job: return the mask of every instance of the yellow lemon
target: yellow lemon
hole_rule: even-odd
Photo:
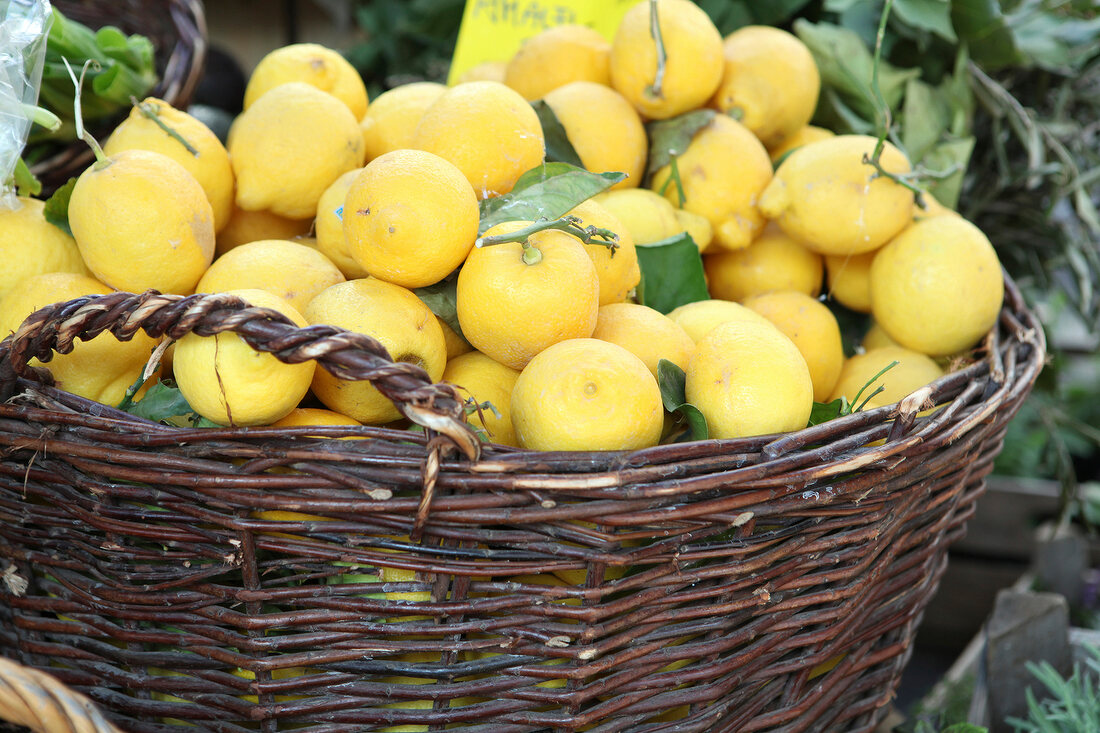
[[[512,415],[517,437],[522,447],[538,450],[631,450],[654,445],[659,441],[663,424],[663,405],[656,381],[643,362],[624,348],[605,341],[584,338],[567,340],[549,347],[534,357],[520,375],[512,395]]]
[[[507,61],[487,61],[476,65],[468,69],[455,79],[452,85],[456,85],[476,81],[491,81],[504,84],[507,65]]]
[[[545,154],[542,128],[535,111],[520,94],[501,83],[486,81],[462,84],[449,88],[424,113],[416,129],[412,146],[435,154],[449,161],[463,172],[480,199],[508,193],[522,174],[542,162]]]
[[[890,346],[901,347],[894,339],[893,340],[879,324],[872,322],[861,342],[861,348],[865,351],[870,351],[874,349]]]
[[[610,64],[611,84],[645,117],[652,119],[665,119],[702,106],[713,94],[721,80],[723,71],[722,37],[707,13],[689,0],[659,0],[656,4],[657,19],[666,57],[658,85],[658,49],[651,30],[652,20],[649,2],[638,2],[625,13],[613,39]]]
[[[940,216],[915,222],[880,250],[871,266],[871,299],[874,318],[892,337],[905,347],[933,356],[953,354],[975,345],[996,323],[1003,301],[1004,287],[1002,269],[994,248],[981,230],[961,217]]]
[[[109,157],[127,149],[143,149],[166,155],[182,165],[193,176],[203,189],[212,207],[215,231],[220,231],[228,222],[232,213],[234,196],[234,176],[227,150],[219,139],[203,122],[159,99],[149,97],[133,107],[128,117],[117,126],[103,146],[104,151]]]
[[[212,208],[201,186],[179,163],[161,154],[142,150],[124,150],[108,158],[106,164],[94,163],[82,173],[72,191],[68,212],[70,226],[82,256],[90,271],[103,283],[119,290],[137,292],[152,288],[162,292],[189,294],[213,258],[215,243]]]
[[[256,66],[249,77],[243,102],[244,109],[248,110],[255,102],[270,90],[290,82],[306,83],[333,96],[345,104],[356,120],[362,119],[368,110],[368,94],[362,78],[356,69],[340,54],[336,51],[314,43],[298,43],[275,49],[266,55]]]
[[[331,285],[344,281],[344,276],[332,262],[319,251],[306,245],[286,240],[261,240],[236,247],[214,261],[196,285],[196,292],[216,293],[245,289],[265,290],[284,299],[300,314],[315,295]]]
[[[641,119],[630,103],[613,89],[590,81],[576,81],[557,88],[545,95],[544,100],[556,116],[586,170],[599,173],[608,171],[625,173],[627,177],[614,185],[612,189],[638,187],[641,182],[648,153],[648,140]]]
[[[806,427],[813,404],[813,384],[808,366],[795,344],[775,327],[749,321],[732,321],[714,327],[696,346],[686,371],[686,396],[688,401],[699,408],[706,417],[710,438],[734,438],[792,431]]]
[[[567,213],[580,219],[580,227],[593,226],[611,231],[618,235],[618,247],[613,251],[602,244],[592,243],[585,245],[584,249],[593,261],[599,281],[599,305],[625,301],[640,281],[641,274],[634,242],[629,231],[617,217],[596,201],[588,199]],[[603,241],[597,237],[596,242]]]
[[[857,408],[867,399],[865,409],[871,409],[896,402],[918,389],[943,375],[943,370],[929,356],[901,347],[886,346],[852,356],[846,360],[837,383],[830,397],[830,401],[844,397]],[[872,382],[873,377],[893,362],[898,363]],[[859,404],[854,403],[859,393]],[[879,386],[883,390],[875,394]]]
[[[363,136],[365,155],[368,162],[387,152],[411,147],[416,127],[427,108],[446,90],[447,86],[433,82],[416,82],[398,86],[384,92],[372,101],[360,123],[360,128]]]
[[[559,341],[590,336],[595,327],[599,300],[599,282],[595,266],[579,240],[561,231],[543,230],[528,237],[529,253],[520,243],[510,242],[473,249],[460,271],[457,282],[457,313],[464,336],[475,348],[509,367],[520,370],[540,351]],[[486,236],[514,231],[528,222],[509,222],[487,230]]]
[[[667,316],[652,308],[634,303],[612,303],[601,307],[598,312],[597,325],[591,337],[621,346],[640,358],[656,379],[659,360],[665,359],[685,370],[695,344],[684,328]]]
[[[675,209],[675,215],[683,231],[689,234],[701,253],[707,252],[710,248],[714,234],[714,230],[710,220],[699,214],[681,209]]]
[[[844,360],[844,354],[840,330],[836,318],[828,308],[815,298],[798,291],[774,291],[751,297],[744,302],[745,306],[767,318],[798,347],[810,371],[815,401],[824,402],[830,395],[838,379]]]
[[[531,101],[544,97],[547,93],[571,82],[586,81],[605,86],[610,83],[610,43],[597,31],[586,26],[571,24],[563,24],[548,28],[525,40],[519,49],[505,66],[504,83]]]
[[[723,112],[738,112],[740,121],[766,145],[773,145],[788,137],[808,124],[815,110],[820,90],[820,76],[812,54],[802,41],[787,31],[770,26],[750,25],[736,30],[724,39],[724,70],[722,80],[710,104]]]
[[[836,255],[859,254],[876,249],[893,237],[911,221],[914,196],[910,190],[877,172],[863,157],[872,155],[877,143],[876,138],[859,135],[839,135],[801,147],[787,157],[759,199],[759,210],[766,217],[776,221],[783,230],[819,253]],[[889,143],[885,143],[880,163],[883,169],[894,174],[909,173],[910,165],[904,154]]]
[[[289,219],[265,210],[247,211],[234,206],[229,221],[225,227],[217,233],[215,255],[220,256],[234,247],[250,242],[268,239],[278,239],[291,240],[307,234],[311,229],[312,221],[306,220]]]
[[[209,420],[222,425],[267,425],[285,416],[296,407],[309,390],[315,367],[312,361],[296,364],[280,362],[274,355],[256,351],[235,333],[228,332],[208,337],[190,333],[176,342],[173,360],[173,374],[182,394],[193,410]],[[307,325],[305,318],[285,300],[264,290],[243,289],[232,291],[254,307],[273,309],[284,315],[300,328]]]
[[[511,393],[520,372],[504,365],[477,351],[472,351],[456,357],[447,363],[442,379],[460,387],[460,393],[465,397],[472,397],[477,404],[488,402],[499,412],[499,417],[490,409],[483,409],[480,416],[475,411],[467,416],[467,422],[477,429],[484,429],[488,434],[488,438],[491,442],[518,447],[511,419]]]
[[[341,174],[363,165],[363,142],[357,119],[340,100],[304,82],[290,82],[273,88],[258,99],[237,118],[228,148],[237,182],[236,205],[245,210],[267,210],[284,217],[295,219],[314,218],[321,195]]]
[[[745,126],[727,116],[717,115],[710,123],[696,134],[687,148],[677,159],[677,163],[684,196],[681,208],[706,217],[713,225],[715,242],[719,249],[734,250],[748,246],[764,225],[764,219],[757,209],[757,199],[772,179],[773,171],[767,150]],[[674,203],[678,203],[680,191],[671,180],[671,165],[666,165],[655,172],[651,185],[652,190],[662,192]]]
[[[344,230],[343,210],[348,190],[364,168],[357,168],[343,174],[326,189],[319,200],[314,229],[316,233],[318,249],[330,259],[348,279],[365,277],[368,273],[355,259],[350,252]]]
[[[26,277],[54,272],[88,273],[75,240],[60,229],[47,221],[44,216],[44,202],[34,198],[17,197],[18,207],[11,209],[0,207],[0,252],[7,264],[5,270],[0,273],[0,298]]]
[[[636,245],[644,245],[666,239],[680,233],[683,229],[676,215],[676,209],[668,200],[653,191],[637,188],[631,188],[606,191],[591,198],[614,216],[626,227]]]
[[[473,351],[473,347],[463,336],[458,333],[444,320],[436,316],[443,333],[446,345],[446,351],[448,363],[452,359],[463,354]]]
[[[42,363],[35,359],[30,364],[48,368],[60,389],[112,406],[119,404],[129,387],[137,381],[158,342],[139,330],[129,341],[121,341],[108,331],[88,340],[78,340],[69,354],[55,354],[49,362]],[[15,331],[30,314],[44,306],[88,295],[110,294],[111,288],[85,275],[74,273],[46,273],[23,278],[0,299],[0,338]]]
[[[957,212],[941,204],[931,193],[925,192],[921,196],[921,202],[914,202],[913,218],[916,220],[946,215],[951,216],[960,216]]]
[[[754,321],[760,324],[773,326],[766,318],[738,303],[726,300],[714,299],[684,304],[668,313],[668,317],[681,326],[696,344],[713,328],[728,321]]]
[[[371,336],[385,347],[395,362],[408,362],[422,367],[433,381],[438,381],[442,376],[446,358],[446,345],[438,320],[428,307],[408,289],[375,278],[364,278],[336,284],[317,294],[306,309],[305,315],[310,324],[328,324]],[[327,407],[366,424],[377,425],[398,419],[402,415],[395,405],[368,382],[338,379],[323,368],[318,368],[313,383],[313,392]]]
[[[867,314],[871,311],[870,270],[877,250],[855,255],[828,255],[824,257],[829,296],[850,309]]]
[[[350,417],[334,411],[320,408],[295,408],[285,416],[271,424],[276,427],[325,426],[362,425],[358,421]],[[327,519],[308,515],[301,515],[297,518],[308,516],[312,519],[318,519],[322,521],[328,521]],[[281,517],[272,516],[267,518],[277,519]],[[269,512],[269,514],[276,514],[279,512]]]
[[[796,290],[815,297],[820,292],[823,272],[822,256],[808,249],[773,224],[769,224],[747,248],[733,251],[713,251],[703,256],[709,291],[713,297],[725,300],[741,301],[754,295],[775,290]]]
[[[477,238],[479,219],[477,196],[462,171],[438,155],[418,150],[397,150],[383,155],[370,162],[353,181],[346,195],[343,212],[344,234],[349,253],[371,275],[408,288],[424,287],[440,281],[462,264]]]
[[[835,133],[827,129],[807,124],[768,148],[769,154],[773,163],[777,163],[788,153],[805,145],[821,140],[834,137]]]

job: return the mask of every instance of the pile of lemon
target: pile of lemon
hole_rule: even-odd
[[[684,397],[706,417],[711,438],[781,433],[806,427],[814,402],[851,399],[887,364],[899,362],[871,385],[869,407],[890,403],[942,374],[945,358],[973,349],[996,322],[1003,298],[1002,270],[989,240],[974,226],[905,184],[911,165],[900,151],[871,137],[835,134],[810,125],[821,83],[812,56],[795,36],[771,27],[745,27],[723,39],[707,15],[689,0],[642,1],[627,12],[612,42],[581,26],[554,27],[530,39],[508,63],[476,67],[454,86],[418,82],[391,89],[369,102],[362,79],[338,53],[310,43],[276,49],[257,66],[225,146],[199,120],[156,99],[145,100],[119,125],[70,193],[70,237],[44,219],[42,202],[24,198],[19,210],[0,213],[0,239],[9,263],[0,277],[0,329],[8,334],[35,308],[72,297],[112,291],[233,292],[302,324],[329,324],[373,336],[399,361],[421,365],[432,379],[456,383],[475,406],[469,419],[494,442],[542,450],[634,449],[656,444],[671,430],[656,374],[663,359],[685,371]],[[161,367],[197,413],[222,425],[388,423],[402,419],[399,410],[368,383],[343,381],[311,363],[287,365],[227,335],[181,338]],[[479,202],[509,193],[521,175],[545,161],[544,131],[530,102],[541,99],[552,110],[587,170],[624,172],[627,178],[570,211],[582,223],[617,233],[617,249],[552,228],[532,234],[526,240],[479,247]],[[125,344],[104,333],[46,364],[64,389],[115,405],[140,375],[157,343],[141,334]],[[635,302],[640,278],[637,249],[687,231],[699,248],[711,297],[663,313]],[[646,125],[704,108],[717,112],[665,166],[646,174],[650,143]],[[859,354],[846,359],[833,304],[874,316]],[[413,291],[457,278],[457,323],[453,329]],[[505,222],[480,235],[512,234],[531,222]],[[653,34],[655,8],[663,56]]]

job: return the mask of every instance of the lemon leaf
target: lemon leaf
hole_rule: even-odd
[[[710,436],[705,417],[699,409],[686,400],[686,374],[679,366],[668,360],[662,358],[658,363],[658,384],[664,407],[669,413],[677,413],[687,422],[692,440],[705,440]]]
[[[46,202],[44,206],[44,217],[47,221],[60,229],[70,236],[73,236],[69,223],[68,211],[69,203],[77,179],[74,177],[56,191]]]
[[[457,277],[449,277],[433,285],[414,289],[414,294],[424,302],[432,312],[454,330],[456,334],[463,336],[457,315]]]
[[[17,160],[13,176],[13,181],[19,195],[29,197],[36,196],[40,194],[42,190],[42,184],[29,168],[21,156]]]
[[[682,304],[709,299],[701,258],[698,248],[687,232],[649,244],[635,246],[642,277],[638,287],[639,302],[665,314]]]
[[[541,218],[558,219],[583,201],[609,188],[626,177],[626,173],[616,172],[592,173],[564,162],[552,162],[542,164],[524,173],[509,194],[483,200],[480,205],[481,219],[479,226],[479,235],[495,225],[507,221],[536,221]]]
[[[717,112],[711,109],[698,109],[667,120],[652,122],[647,125],[647,135],[651,141],[647,177],[663,167],[669,164],[672,158],[683,154],[696,134],[713,120]]]
[[[546,155],[546,160],[553,162],[562,162],[583,168],[583,163],[568,137],[566,130],[557,117],[553,110],[545,101],[540,99],[531,103],[539,119],[544,135]]]
[[[163,381],[159,381],[149,388],[142,399],[127,406],[126,411],[137,416],[159,422],[172,422],[176,424],[181,424],[178,418],[184,418],[195,414],[177,386]]]
[[[850,407],[845,398],[842,397],[827,403],[814,402],[811,410],[811,414],[807,426],[814,426],[834,419],[847,414],[850,412]]]

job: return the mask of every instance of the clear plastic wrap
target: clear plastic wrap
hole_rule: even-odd
[[[50,23],[51,8],[48,0],[0,0],[0,207],[12,208],[18,205],[13,189],[8,186],[25,145],[35,112],[41,80]]]

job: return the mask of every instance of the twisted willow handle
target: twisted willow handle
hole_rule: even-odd
[[[120,733],[119,729],[106,720],[95,705],[84,696],[71,690],[50,675],[20,665],[8,659],[0,658],[0,720],[27,727],[38,733]]]
[[[275,310],[252,307],[240,297],[228,294],[171,295],[148,291],[142,294],[120,293],[84,297],[44,307],[27,318],[13,335],[0,344],[0,402],[11,397],[18,377],[31,374],[30,359],[49,360],[54,352],[69,354],[77,337],[86,340],[108,330],[121,340],[129,340],[139,329],[156,338],[178,339],[191,332],[205,337],[232,331],[257,351],[270,353],[283,362],[294,364],[313,360],[340,379],[369,381],[413,422],[442,435],[472,461],[481,453],[477,438],[464,419],[464,403],[452,385],[434,382],[420,366],[393,361],[383,345],[369,336],[322,324],[300,328]]]

